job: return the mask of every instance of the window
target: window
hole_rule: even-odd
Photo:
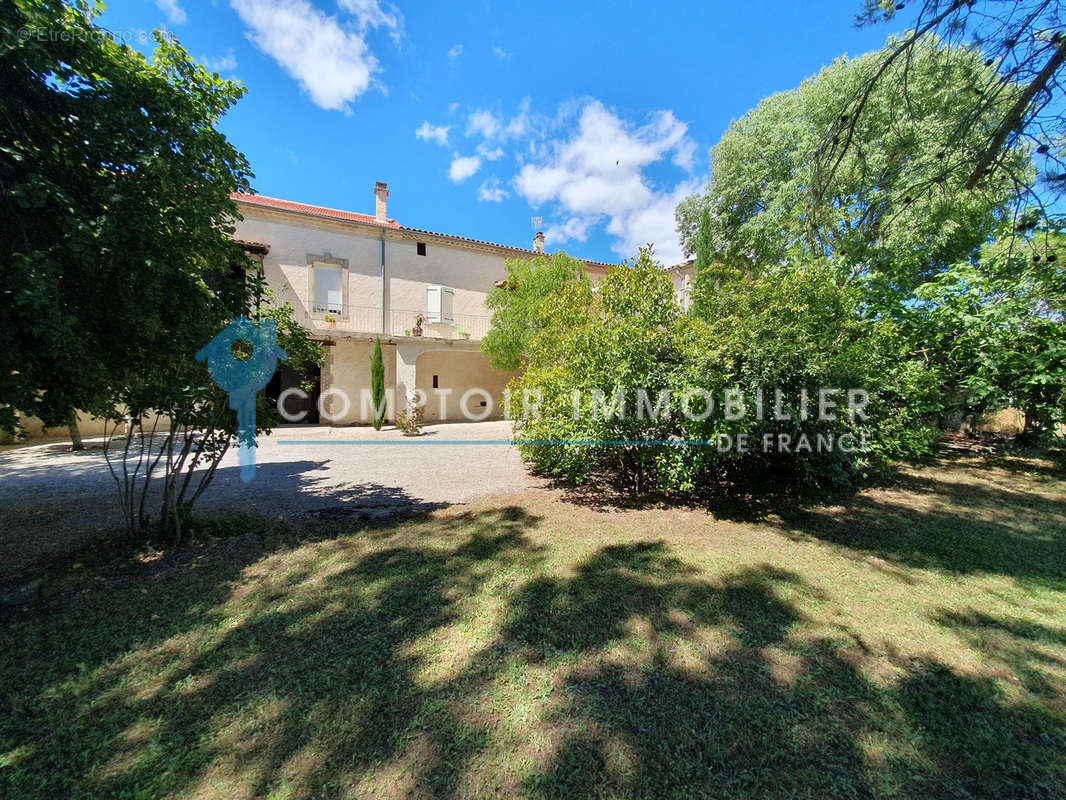
[[[343,312],[343,269],[339,266],[320,264],[315,264],[313,268],[314,297],[313,304],[313,312],[338,314]]]
[[[681,282],[679,289],[677,291],[677,300],[683,309],[687,309],[687,303],[689,291],[689,280],[687,275],[682,275]]]
[[[427,322],[434,323],[453,324],[454,320],[453,312],[454,290],[446,287],[438,286],[428,286],[427,291]]]
[[[419,242],[416,244],[417,256],[426,256],[426,244],[423,242]]]

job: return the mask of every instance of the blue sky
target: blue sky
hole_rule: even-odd
[[[671,214],[676,201],[705,185],[709,169],[708,151],[730,123],[772,92],[790,89],[840,54],[859,54],[880,46],[901,24],[858,30],[852,24],[860,0],[635,4],[626,2],[439,3],[369,0],[110,0],[101,24],[117,32],[167,27],[193,56],[247,86],[248,94],[222,123],[223,132],[250,158],[260,194],[372,213],[374,181],[390,184],[389,214],[404,225],[530,247],[533,215],[542,217],[550,248],[597,260],[616,261],[649,240],[667,264],[681,259]]]

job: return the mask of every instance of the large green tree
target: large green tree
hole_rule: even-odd
[[[963,179],[966,188],[976,188],[989,173],[1002,169],[1012,150],[1021,145],[1035,151],[1038,168],[1034,182],[1019,174],[1019,194],[1026,203],[1041,206],[1061,196],[1066,186],[1066,93],[1061,79],[1066,69],[1066,41],[1061,0],[924,0],[906,4],[893,0],[864,0],[857,24],[864,25],[905,18],[913,28],[883,51],[880,66],[844,100],[842,115],[829,133],[817,164],[818,188],[831,179],[837,164],[854,143],[854,133],[865,112],[869,97],[883,83],[896,80],[925,36],[931,32],[950,42],[971,47],[982,55],[988,68],[985,83],[961,87],[955,95],[957,125],[944,130],[942,145],[951,155],[943,169]],[[902,113],[911,113],[909,85],[905,82],[896,86]],[[978,123],[978,136],[969,128]]]
[[[828,132],[838,125],[843,103],[882,64],[883,52],[838,59],[796,89],[766,98],[752,111],[732,123],[711,154],[712,174],[705,193],[682,202],[676,214],[683,240],[690,251],[696,249],[701,219],[710,222],[715,261],[752,272],[790,259],[831,258],[850,272],[862,272],[883,288],[906,292],[945,266],[968,257],[989,238],[1015,187],[1013,175],[1028,170],[1025,153],[1013,151],[1002,159],[1004,167],[986,175],[977,189],[965,188],[966,176],[944,171],[954,154],[944,147],[944,134],[958,126],[958,94],[988,81],[989,69],[976,51],[945,45],[930,35],[914,47],[906,64],[874,88],[854,133],[854,145],[844,155],[829,185],[821,192],[814,192],[815,168]],[[979,139],[996,120],[990,110],[988,118],[971,122],[968,135]],[[904,109],[899,92],[905,83],[909,107]]]
[[[571,282],[577,282],[588,285],[584,262],[560,252],[547,256],[537,256],[531,259],[507,259],[506,264],[507,278],[488,293],[486,304],[493,312],[491,328],[482,341],[482,349],[488,356],[493,367],[502,370],[520,369],[527,354],[531,337],[541,325],[539,312],[544,300]]]
[[[923,357],[936,363],[943,383],[942,390],[954,409],[973,414],[1009,406],[1025,411],[1025,435],[1032,439],[1051,439],[1066,421],[1066,270],[1055,251],[1066,252],[1066,238],[1061,231],[1038,229],[1025,235],[1034,242],[1022,241],[1013,231],[982,249],[980,258],[953,265],[916,290],[914,299],[900,310],[901,323]]]
[[[248,190],[251,173],[246,159],[215,126],[245,91],[194,62],[176,40],[157,34],[155,55],[151,58],[115,41],[94,22],[99,6],[50,0],[17,0],[0,4],[0,222],[5,227],[0,252],[0,426],[13,429],[16,411],[41,417],[47,425],[66,425],[76,408],[106,413],[114,390],[130,383],[170,353],[198,344],[188,339],[251,307],[254,299],[244,282],[206,281],[245,262],[230,236],[238,212],[229,193]]]
[[[261,277],[231,238],[238,213],[230,193],[250,190],[248,161],[215,126],[245,90],[195,63],[175,39],[157,33],[152,58],[114,41],[94,20],[101,6],[52,0],[17,0],[0,4],[0,222],[4,227],[0,257],[0,427],[15,429],[18,412],[38,416],[48,425],[66,425],[78,408],[112,420],[122,435],[111,437],[106,451],[115,476],[126,525],[131,534],[158,526],[173,542],[181,538],[182,524],[233,442],[238,422],[225,394],[194,355],[230,321],[241,315],[266,318],[277,325],[279,342],[297,372],[321,359],[321,349],[293,319],[289,306],[270,306]],[[273,409],[260,397],[256,429],[269,428]],[[156,517],[148,506],[162,500]]]

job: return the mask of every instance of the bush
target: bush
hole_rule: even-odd
[[[764,488],[849,486],[887,460],[927,454],[937,438],[929,398],[935,395],[936,375],[904,355],[904,341],[889,322],[862,319],[860,294],[827,265],[793,266],[697,289],[698,316],[682,314],[669,280],[647,250],[632,263],[611,271],[595,292],[576,282],[555,293],[540,309],[540,328],[531,341],[527,371],[510,386],[515,430],[524,459],[538,470],[578,484],[599,474],[638,491],[698,492],[724,483]],[[869,391],[866,417],[841,413],[833,419],[816,418],[821,388],[841,391],[825,398],[846,405],[849,389]],[[841,450],[842,441],[857,447],[865,435],[869,444],[862,452]],[[776,389],[781,391],[780,411],[792,419],[774,420]],[[864,396],[853,396],[858,411]],[[715,404],[708,414],[706,397]]]
[[[418,435],[422,432],[423,418],[423,410],[421,406],[409,405],[396,414],[395,425],[403,434],[409,436]]]

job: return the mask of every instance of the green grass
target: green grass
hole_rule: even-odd
[[[768,508],[759,519],[733,519],[691,508],[620,509],[542,490],[371,529],[331,522],[249,536],[171,560],[92,567],[51,582],[52,600],[11,616],[0,627],[0,797],[457,797],[1060,798],[1066,796],[1066,480],[1049,462],[956,460],[905,473],[896,486],[864,492],[840,506]]]

